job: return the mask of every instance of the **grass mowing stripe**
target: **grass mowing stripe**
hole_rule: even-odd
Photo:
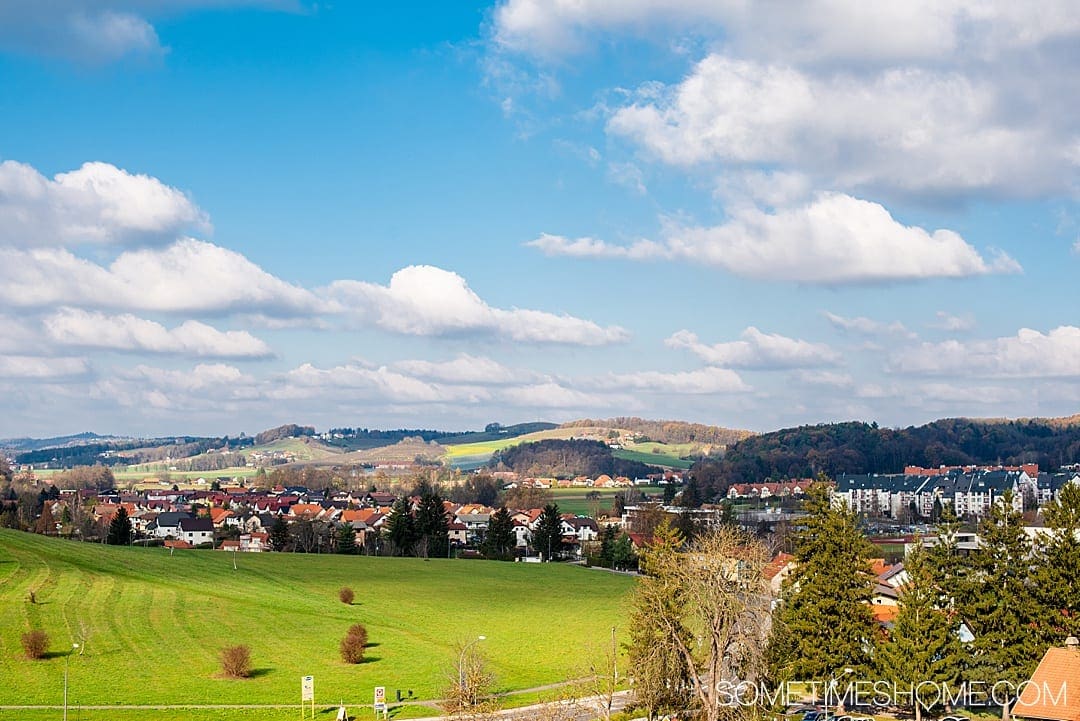
[[[163,549],[113,548],[0,531],[0,560],[15,557],[33,573],[51,565],[58,584],[53,595],[63,603],[42,605],[41,620],[60,645],[66,628],[76,624],[88,645],[84,656],[72,658],[72,684],[81,703],[279,703],[293,700],[298,675],[315,674],[320,692],[347,698],[368,698],[374,685],[414,692],[422,700],[436,699],[447,682],[445,670],[453,661],[453,643],[481,634],[501,691],[527,688],[565,680],[569,661],[590,643],[602,642],[620,617],[619,603],[634,584],[630,578],[610,576],[600,578],[583,569],[562,566],[437,559],[429,560],[275,554],[240,554],[236,571],[228,554],[210,551],[169,554]],[[33,663],[5,653],[0,672],[19,681],[12,689],[0,684],[0,703],[54,703],[63,665],[61,657]],[[243,682],[216,678],[219,648],[231,643],[249,643],[259,675]],[[347,626],[357,621],[367,625],[372,643],[366,663],[352,667],[340,661],[336,647]],[[12,583],[0,583],[0,619],[25,612],[25,600]],[[337,588],[349,584],[357,593],[356,606],[346,606],[337,600]],[[2,648],[17,644],[18,635],[10,622],[0,627]]]

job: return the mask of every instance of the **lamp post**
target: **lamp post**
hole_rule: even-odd
[[[848,675],[854,672],[854,669],[850,667],[845,667],[842,673],[838,675],[834,674],[826,686],[824,696],[824,709],[823,716],[825,717],[825,721],[829,721],[828,716],[828,706],[829,688],[836,683],[837,679]],[[836,703],[839,707],[839,696]]]
[[[67,721],[68,693],[68,673],[69,655],[80,647],[78,643],[73,643],[72,647],[72,651],[65,655],[64,683],[63,702],[63,720]]]
[[[463,704],[465,700],[465,682],[464,665],[466,652],[471,646],[481,641],[486,640],[486,636],[482,635],[481,634],[464,646],[460,654],[458,671],[459,673],[459,691],[462,698]]]

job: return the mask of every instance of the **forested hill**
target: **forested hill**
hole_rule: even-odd
[[[603,427],[624,429],[642,434],[649,439],[667,444],[678,444],[693,443],[726,446],[752,435],[750,431],[671,420],[648,420],[635,417],[617,417],[608,419],[584,419],[563,423],[561,427],[565,428],[586,427]]]
[[[957,419],[943,419],[923,426],[893,429],[857,422],[803,426],[752,436],[730,446],[722,461],[702,461],[693,469],[700,483],[716,492],[725,492],[730,484],[774,479],[814,477],[821,471],[832,478],[839,473],[901,473],[906,465],[932,466],[1001,463],[1014,466],[1022,462],[1037,462],[1042,470],[1054,470],[1062,465],[1080,462],[1080,425],[1063,423],[1061,419],[1037,419],[1016,421]]]
[[[624,476],[635,478],[660,472],[660,468],[635,461],[626,460],[614,457],[609,446],[599,441],[578,439],[574,440],[546,439],[540,441],[512,446],[495,453],[490,462],[491,467],[512,470],[526,476],[567,478],[583,475],[593,478],[605,474],[613,477]]]

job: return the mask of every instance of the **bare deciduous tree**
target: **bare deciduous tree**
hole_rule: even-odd
[[[771,596],[763,572],[769,560],[768,548],[752,535],[737,528],[725,526],[699,536],[688,550],[650,560],[647,569],[656,581],[655,586],[671,590],[679,598],[679,613],[659,613],[644,621],[655,623],[687,669],[691,683],[690,698],[704,721],[719,721],[724,718],[747,718],[755,711],[732,700],[732,690],[738,683],[757,683],[764,672],[764,651],[770,625]]]

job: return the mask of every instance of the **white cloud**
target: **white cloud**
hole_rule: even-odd
[[[612,406],[612,399],[604,396],[584,392],[570,388],[553,381],[501,390],[499,400],[516,407],[547,409],[569,408],[573,409],[608,408]]]
[[[868,336],[891,335],[913,340],[918,335],[907,329],[900,321],[888,323],[873,320],[864,316],[850,317],[845,317],[827,311],[822,313],[829,323],[839,330]]]
[[[639,195],[644,195],[648,192],[644,181],[644,175],[642,171],[636,164],[628,162],[609,162],[607,168],[607,178],[612,182],[628,189]]]
[[[284,375],[281,387],[271,392],[271,396],[282,400],[324,396],[332,397],[338,393],[346,393],[353,397],[360,395],[374,399],[390,399],[398,403],[431,403],[467,400],[470,394],[452,386],[430,383],[392,370],[384,366],[373,368],[357,363],[353,363],[322,369],[307,362]]]
[[[0,50],[11,50],[28,54],[54,56],[95,63],[106,63],[132,56],[156,56],[168,51],[162,45],[150,20],[155,16],[197,9],[254,6],[285,8],[298,4],[289,0],[48,0],[34,0],[30,2],[0,2]]]
[[[188,238],[161,249],[144,249],[124,251],[107,268],[61,249],[20,250],[0,248],[0,267],[4,267],[4,283],[0,284],[0,301],[15,307],[75,306],[173,313],[258,311],[269,314],[300,315],[333,309],[330,305],[309,291],[286,282],[266,272],[239,253],[202,241]]]
[[[78,170],[57,174],[51,181],[29,165],[8,160],[0,163],[0,245],[20,247],[171,241],[186,230],[210,228],[208,217],[182,192],[150,176],[131,174],[108,163],[94,162],[84,163]]]
[[[745,329],[740,340],[710,345],[702,343],[695,334],[687,330],[680,330],[664,341],[668,347],[688,350],[709,364],[731,368],[764,369],[800,368],[834,365],[840,361],[840,355],[826,345],[788,337],[778,334],[766,334],[751,326]]]
[[[670,259],[673,255],[672,251],[662,244],[647,240],[638,241],[628,246],[610,244],[604,241],[587,237],[572,239],[552,234],[542,233],[537,239],[527,242],[525,246],[537,248],[546,255],[554,256],[617,258],[640,260],[655,258]]]
[[[486,385],[498,385],[510,383],[521,379],[522,373],[511,369],[489,358],[462,354],[450,361],[436,362],[424,360],[405,360],[394,363],[393,367],[413,376],[443,382]]]
[[[854,378],[849,374],[826,370],[798,370],[791,375],[796,381],[813,386],[823,386],[835,388],[851,388],[854,384]]]
[[[523,342],[568,344],[594,346],[626,341],[630,335],[618,326],[602,327],[591,321],[567,315],[558,315],[538,310],[494,308],[482,300],[458,274],[431,266],[410,266],[394,273],[388,285],[349,280],[335,281],[327,291],[344,307],[352,309],[363,319],[389,331],[405,334],[427,336],[485,333]]]
[[[966,313],[961,315],[953,315],[943,311],[938,311],[935,315],[936,320],[928,326],[951,332],[962,332],[971,330],[975,327],[976,323],[974,316],[970,313]]]
[[[82,376],[89,374],[90,366],[86,359],[81,358],[61,357],[52,358],[20,355],[0,355],[0,378],[12,378],[30,380],[49,380]]]
[[[677,372],[643,371],[627,373],[613,373],[585,381],[591,386],[608,390],[643,392],[667,394],[690,395],[740,393],[752,390],[737,374],[728,368],[707,367],[691,371]]]
[[[735,274],[754,278],[824,284],[906,281],[942,277],[962,277],[1001,272],[1020,272],[1017,262],[1001,252],[989,261],[954,231],[936,230],[932,234],[919,227],[901,225],[879,204],[836,193],[823,193],[808,205],[767,213],[752,207],[735,208],[729,221],[716,227],[670,228],[663,244],[643,240],[626,247],[588,238],[573,240],[546,234],[528,244],[550,255],[641,259],[657,258],[682,259],[721,267]]]
[[[127,314],[113,316],[70,308],[63,308],[43,320],[47,336],[58,344],[130,352],[167,353],[203,357],[232,358],[266,358],[273,354],[269,346],[246,331],[222,331],[198,321],[189,320],[174,328],[168,329],[159,323]]]
[[[684,167],[707,163],[742,164],[774,164],[811,174],[827,187],[848,191],[886,190],[898,195],[940,196],[985,193],[1026,196],[1065,191],[1077,182],[1077,161],[1067,152],[1080,135],[1049,111],[1013,114],[1001,111],[1008,100],[996,77],[978,77],[954,71],[908,67],[889,68],[867,76],[856,72],[815,75],[792,66],[713,54],[700,61],[684,81],[659,92],[650,84],[637,102],[614,111],[608,122],[609,132],[633,140],[662,162]]]
[[[1004,48],[1036,45],[1048,39],[1076,34],[1080,24],[1070,0],[1037,0],[1019,4],[1001,0],[988,0],[974,4],[965,0],[925,0],[901,3],[866,3],[859,0],[817,0],[785,5],[780,13],[774,4],[717,0],[505,0],[494,13],[495,40],[501,47],[549,58],[594,47],[587,34],[601,32],[651,36],[664,33],[698,33],[714,37],[723,32],[726,43],[746,53],[793,55],[807,61],[858,59],[868,61],[927,60],[965,51],[981,56]]]
[[[1023,378],[1080,378],[1080,328],[1072,326],[1061,326],[1044,333],[1023,327],[1013,336],[966,342],[951,340],[939,343],[925,343],[893,358],[887,367],[890,371],[902,374],[974,377]]]

